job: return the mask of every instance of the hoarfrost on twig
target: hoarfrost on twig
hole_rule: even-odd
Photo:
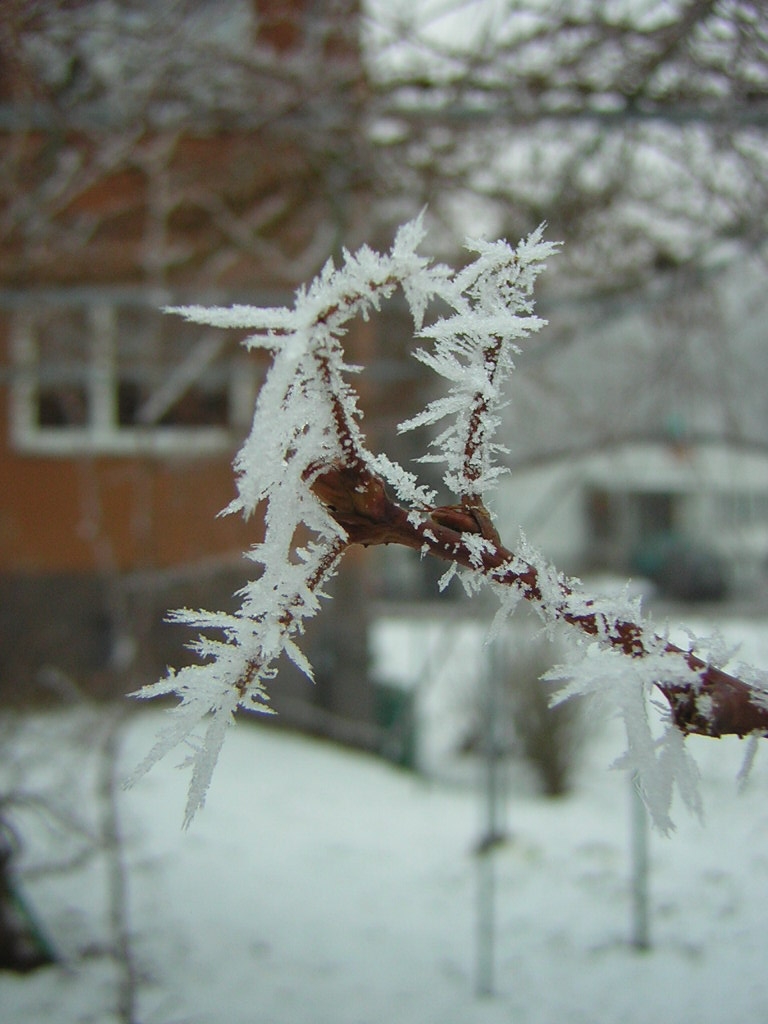
[[[422,216],[401,228],[389,253],[379,254],[364,246],[354,254],[346,252],[338,269],[330,259],[309,287],[300,289],[291,308],[185,306],[172,311],[200,323],[249,329],[246,346],[268,349],[273,359],[257,399],[251,431],[236,458],[237,496],[224,512],[251,515],[259,505],[264,509],[264,539],[246,554],[257,570],[240,592],[241,606],[235,614],[182,609],[171,618],[202,631],[193,646],[201,661],[138,691],[143,698],[174,694],[180,700],[169,724],[135,772],[134,780],[180,743],[188,747],[192,775],[185,818],[187,824],[202,805],[224,737],[238,708],[270,712],[268,688],[283,654],[312,679],[312,668],[299,644],[306,620],[316,614],[348,543],[401,543],[449,563],[438,585],[442,591],[456,575],[470,596],[487,586],[501,599],[488,636],[497,636],[522,597],[533,603],[547,635],[564,626],[580,639],[573,664],[548,674],[563,684],[556,699],[588,694],[609,707],[624,723],[628,750],[616,764],[629,770],[661,831],[672,829],[670,811],[675,790],[691,810],[701,814],[696,768],[684,743],[684,732],[768,732],[765,676],[728,677],[718,666],[733,655],[722,643],[689,638],[689,649],[679,648],[642,618],[639,602],[627,594],[599,599],[583,594],[580,581],[563,576],[521,535],[514,554],[503,547],[484,503],[503,468],[497,459],[505,448],[496,440],[503,385],[522,341],[545,323],[533,314],[532,287],[556,245],[542,240],[541,228],[513,249],[507,242],[472,241],[473,261],[457,273],[416,253],[424,231]],[[400,286],[405,294],[418,336],[433,343],[414,355],[446,382],[444,394],[399,427],[408,430],[449,421],[431,441],[424,460],[444,463],[444,481],[460,503],[433,508],[434,493],[394,460],[369,450],[361,427],[362,416],[351,380],[358,368],[346,362],[342,341],[352,318],[370,316]],[[450,311],[424,324],[433,298]],[[653,725],[649,712],[659,691],[667,701]],[[396,505],[384,491],[387,483],[404,506]]]

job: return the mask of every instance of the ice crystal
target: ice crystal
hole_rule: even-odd
[[[379,254],[364,246],[355,253],[345,252],[338,270],[330,259],[310,287],[298,290],[293,308],[183,306],[166,310],[198,323],[250,330],[245,346],[270,350],[273,360],[258,396],[251,430],[234,461],[238,495],[223,512],[250,516],[260,504],[264,506],[265,539],[247,553],[257,567],[255,578],[240,591],[241,605],[236,615],[182,609],[170,618],[204,631],[193,647],[204,663],[175,672],[138,692],[139,697],[178,696],[173,721],[135,772],[135,779],[181,742],[189,745],[192,776],[185,819],[188,823],[203,802],[225,733],[237,709],[269,711],[268,682],[274,677],[278,660],[284,654],[311,678],[311,666],[295,640],[303,634],[305,620],[317,613],[325,584],[335,573],[345,542],[344,532],[312,492],[313,481],[324,466],[363,463],[389,481],[403,499],[424,504],[433,496],[408,472],[383,456],[369,453],[360,425],[361,415],[349,377],[356,369],[345,362],[342,340],[351,319],[368,316],[401,285],[419,329],[427,306],[435,296],[446,297],[454,291],[451,270],[415,253],[424,233],[422,216],[400,229],[389,253]],[[312,540],[297,548],[297,537],[308,534]]]
[[[458,495],[482,498],[502,471],[495,458],[506,449],[493,440],[500,422],[498,413],[502,402],[502,391],[522,339],[539,330],[546,322],[533,314],[532,291],[536,278],[544,268],[547,258],[557,250],[557,243],[542,241],[543,225],[513,249],[506,241],[473,241],[466,244],[478,257],[453,278],[451,291],[446,297],[453,311],[420,331],[419,336],[434,341],[431,349],[418,348],[415,357],[448,382],[447,393],[431,402],[423,411],[399,425],[402,432],[450,419],[449,425],[430,442],[430,452],[421,459],[446,464],[444,480],[449,490]]]

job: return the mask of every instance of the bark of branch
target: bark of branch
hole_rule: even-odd
[[[351,467],[333,465],[320,471],[311,483],[315,494],[347,534],[349,544],[373,545],[395,543],[418,550],[451,563],[482,571],[498,584],[518,587],[525,599],[536,602],[543,599],[537,567],[522,561],[501,543],[482,507],[454,506],[426,509],[415,516],[390,498],[380,477],[359,464]],[[748,683],[704,661],[693,653],[666,642],[663,651],[681,658],[699,678],[690,684],[659,679],[655,683],[669,703],[675,724],[683,732],[718,737],[728,734],[743,736],[755,733],[768,736],[768,706]],[[639,623],[611,618],[602,610],[582,601],[578,611],[574,610],[573,593],[566,583],[561,583],[555,617],[581,630],[585,635],[604,637],[612,647],[632,658],[641,658],[658,649],[659,638],[648,634]],[[466,543],[466,534],[481,535],[487,541],[482,551]]]

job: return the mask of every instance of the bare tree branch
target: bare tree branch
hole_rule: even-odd
[[[382,480],[365,468],[331,467],[315,478],[312,489],[349,537],[349,543],[366,546],[395,543],[472,570],[481,569],[493,582],[518,589],[526,600],[536,603],[543,599],[537,568],[521,563],[520,558],[493,538],[478,515],[474,520],[462,507],[431,508],[422,521],[415,522],[410,512],[390,498]],[[584,611],[581,603],[574,607],[574,592],[568,581],[559,582],[560,602],[549,614],[590,636],[600,636],[617,650],[631,658],[642,658],[662,643],[664,652],[679,658],[700,677],[698,683],[687,686],[658,679],[657,686],[669,702],[676,725],[684,732],[716,737],[728,734],[744,736],[755,732],[768,737],[768,706],[763,693],[757,693],[749,684],[700,659],[696,655],[645,631],[638,623],[615,618],[595,604],[594,610]],[[467,536],[481,535],[488,542],[482,551],[467,543]]]

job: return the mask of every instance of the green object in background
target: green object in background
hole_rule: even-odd
[[[9,882],[6,889],[9,907],[16,924],[16,947],[18,965],[15,969],[24,971],[58,962],[59,958],[51,941],[44,932],[30,904],[17,883]]]
[[[377,683],[375,687],[374,702],[376,725],[380,728],[382,737],[379,750],[380,754],[393,763],[410,770],[416,770],[416,735],[413,693],[401,687],[389,684]]]
[[[18,849],[18,842],[12,828],[0,819],[0,968],[24,973],[46,965],[58,962],[59,958],[51,941],[47,937],[14,875],[13,862]]]
[[[726,568],[721,558],[713,551],[700,546],[680,534],[659,532],[646,539],[633,553],[631,559],[631,571],[652,580],[665,596],[685,601],[722,601],[727,595],[728,585]]]

